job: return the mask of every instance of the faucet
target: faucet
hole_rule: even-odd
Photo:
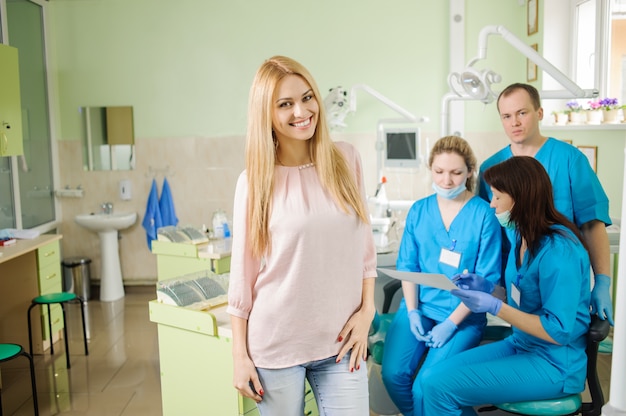
[[[111,202],[106,202],[101,204],[101,212],[105,214],[112,214],[113,210],[113,203]]]

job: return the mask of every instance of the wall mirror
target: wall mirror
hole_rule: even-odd
[[[94,107],[81,107],[79,110],[83,124],[84,135],[83,140],[83,168],[88,171],[105,170],[133,170],[135,163],[135,153],[133,111],[132,106],[120,106]]]

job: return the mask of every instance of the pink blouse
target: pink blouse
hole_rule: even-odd
[[[237,184],[234,204],[232,254],[230,276],[228,313],[248,320],[248,351],[255,365],[262,368],[284,368],[337,355],[342,344],[337,341],[338,334],[352,314],[360,307],[363,279],[376,277],[376,256],[371,227],[354,215],[347,215],[335,203],[331,195],[322,188],[315,167],[292,167],[276,166],[270,223],[272,252],[260,261],[253,258],[247,246],[247,205],[248,185],[246,171],[241,174]],[[365,194],[360,156],[352,145],[342,142],[336,142],[353,170],[365,204]]]

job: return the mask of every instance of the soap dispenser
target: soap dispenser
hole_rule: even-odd
[[[127,179],[123,180],[120,180],[119,185],[119,195],[121,200],[130,200],[131,198],[131,181]]]

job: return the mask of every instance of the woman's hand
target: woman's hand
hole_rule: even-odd
[[[495,285],[491,282],[483,277],[478,275],[474,273],[469,273],[465,272],[463,273],[454,275],[452,278],[452,282],[462,289],[480,291],[486,293],[491,294],[494,290]]]
[[[234,358],[234,369],[233,384],[242,396],[251,398],[256,402],[260,402],[264,393],[255,366],[252,361],[248,356],[243,357]]]
[[[365,360],[367,357],[367,339],[375,311],[373,307],[367,308],[362,308],[353,314],[344,326],[338,337],[339,342],[346,339],[337,357],[337,362],[340,362],[347,353],[351,350],[350,363],[350,372],[355,369],[360,370],[361,359]]]

